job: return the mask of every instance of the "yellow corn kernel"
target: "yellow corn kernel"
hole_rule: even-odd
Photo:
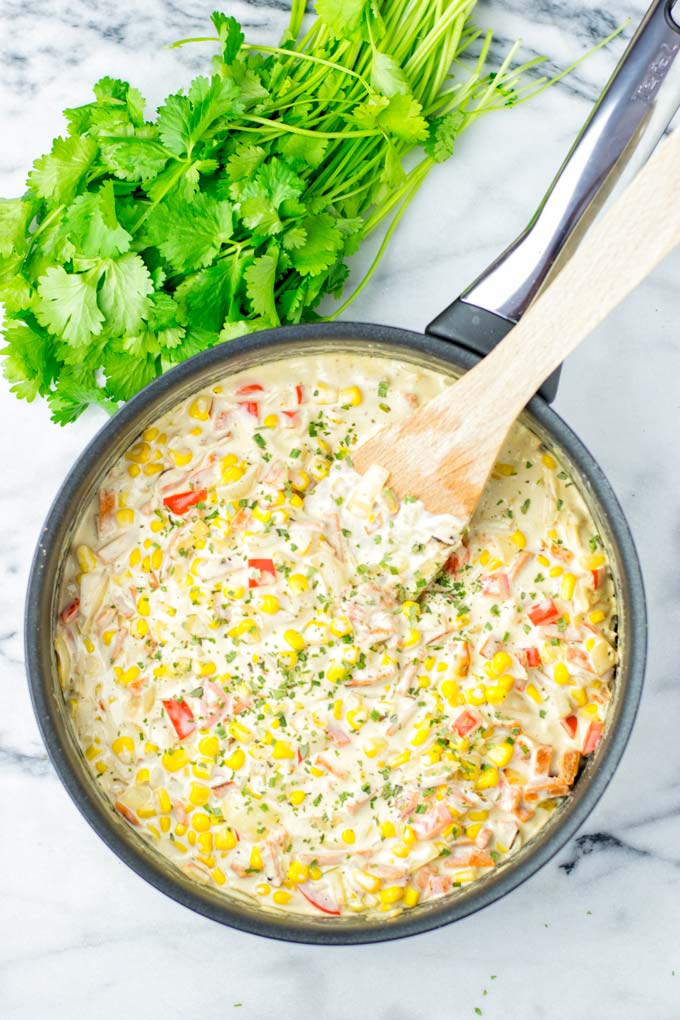
[[[297,652],[284,650],[276,653],[282,668],[290,670],[294,669],[297,663]]]
[[[265,416],[263,420],[263,426],[267,428],[274,428],[278,423],[278,416],[275,414],[270,414]]]
[[[299,593],[306,592],[309,588],[309,581],[305,575],[298,573],[294,573],[289,576],[288,581],[289,586],[294,592]]]
[[[151,566],[156,572],[161,567],[163,556],[162,550],[157,546],[153,551],[150,558],[151,562]]]
[[[144,745],[144,750],[145,754],[156,754],[159,749],[157,745],[150,741],[146,741]]]
[[[487,549],[483,549],[479,556],[479,563],[483,566],[487,566],[491,557],[490,551]]]
[[[500,462],[497,462],[494,467],[494,473],[501,476],[508,477],[514,476],[517,473],[515,468],[512,464]]]
[[[558,536],[556,529],[549,529],[546,533],[548,539],[552,542],[557,542]]]
[[[146,619],[142,617],[138,617],[134,622],[131,628],[131,632],[136,638],[142,639],[148,635],[149,631],[149,625]]]
[[[318,481],[320,481],[328,475],[330,468],[329,462],[320,457],[315,457],[315,458],[310,465],[310,471],[313,477]]]
[[[392,886],[382,889],[378,894],[380,899],[383,904],[387,905],[395,903],[402,899],[404,895],[404,888],[401,886]]]
[[[85,756],[88,761],[92,761],[98,757],[101,753],[101,749],[93,745],[89,745],[85,751]]]
[[[515,530],[515,532],[510,536],[512,541],[516,546],[520,550],[525,548],[526,544],[526,537],[524,533],[520,530]]]
[[[294,489],[300,492],[304,492],[309,486],[311,480],[309,474],[303,470],[297,470],[292,473],[291,483]]]
[[[387,742],[381,738],[370,738],[363,743],[363,751],[366,756],[370,758],[374,758],[380,753],[384,752],[387,748]]]
[[[137,610],[140,615],[145,617],[150,615],[150,607],[149,600],[148,596],[144,595],[139,598],[137,602]]]
[[[275,595],[269,594],[260,597],[258,607],[261,611],[269,615],[274,615],[279,611],[280,607],[279,599]]]
[[[93,653],[95,648],[94,643],[88,638],[84,638],[84,644],[86,649],[89,654]]]
[[[197,778],[205,781],[209,780],[212,774],[212,763],[208,761],[199,761],[192,764],[192,774]]]
[[[575,575],[571,573],[565,573],[562,579],[561,588],[561,597],[565,600],[569,600],[573,597],[576,581]]]
[[[571,696],[576,705],[582,707],[587,704],[587,696],[586,691],[579,687],[573,687],[570,691]]]
[[[245,763],[246,759],[244,751],[240,748],[238,748],[225,760],[225,765],[232,770],[237,771],[242,768]]]
[[[407,846],[412,846],[416,841],[416,836],[415,832],[411,826],[405,825],[402,829],[402,838],[404,842]]]
[[[191,803],[198,807],[204,806],[210,798],[210,788],[204,784],[192,782],[190,786],[189,795],[189,799]]]
[[[343,704],[341,699],[335,699],[333,706],[333,715],[336,720],[342,719],[343,711]]]
[[[294,806],[299,806],[304,802],[306,795],[305,791],[301,790],[294,790],[289,793],[288,798],[289,802]]]
[[[254,732],[247,727],[236,720],[233,720],[229,723],[228,730],[231,736],[236,740],[243,743],[250,743],[254,738]]]
[[[544,453],[541,458],[543,465],[550,470],[554,470],[557,466],[556,460],[548,453]]]
[[[150,778],[150,773],[148,767],[139,769],[135,778],[137,783],[141,785],[149,782]]]
[[[474,841],[477,837],[481,831],[482,827],[481,823],[474,823],[473,825],[467,826],[465,830],[465,834],[467,838]]]
[[[512,657],[506,652],[500,651],[496,652],[490,661],[493,676],[498,677],[505,673],[512,665]]]
[[[422,675],[417,677],[417,682],[418,688],[423,689],[428,689],[431,685],[430,678],[426,675]]]
[[[122,736],[115,739],[112,743],[111,748],[114,754],[119,758],[130,756],[134,753],[134,742],[132,738],[128,736]]]
[[[396,836],[396,830],[394,825],[390,819],[381,823],[379,827],[382,838],[385,839],[391,838]]]
[[[539,554],[536,558],[538,563],[545,567],[549,567],[550,561],[544,554]]]
[[[534,684],[528,684],[525,689],[525,693],[536,703],[538,704],[542,703],[543,699],[541,694]]]
[[[357,731],[366,721],[366,716],[365,711],[361,708],[347,710],[346,717],[351,729]]]
[[[406,648],[415,647],[420,643],[421,637],[421,632],[416,629],[411,629],[406,637],[402,640],[402,647]]]
[[[289,742],[284,740],[275,740],[272,751],[272,758],[280,760],[295,758],[295,753]]]
[[[400,858],[404,858],[408,856],[411,851],[411,848],[405,844],[400,844],[392,848],[392,853],[396,856]]]
[[[288,882],[295,884],[307,882],[309,875],[309,867],[305,863],[293,860],[290,864],[287,873],[287,878]]]
[[[182,746],[175,749],[170,749],[164,752],[161,760],[164,768],[170,772],[175,772],[186,766],[189,761],[189,757],[186,751]]]
[[[221,474],[221,480],[222,484],[227,485],[232,484],[242,479],[245,472],[245,468],[238,464],[231,466],[225,466],[224,462],[226,458],[222,459]]]
[[[597,718],[599,715],[599,709],[597,704],[591,702],[582,707],[581,712],[582,715],[588,718]]]
[[[248,634],[254,635],[259,631],[256,623],[253,619],[247,618],[242,620],[228,631],[229,636],[238,638]]]
[[[104,774],[108,770],[108,766],[105,762],[99,761],[95,761],[95,767],[96,771],[100,774]]]
[[[108,646],[111,644],[116,634],[116,630],[108,630],[103,632],[102,639],[105,645]]]
[[[361,653],[358,647],[354,645],[350,645],[345,647],[342,652],[341,655],[343,662],[349,665],[355,665],[358,661]]]
[[[200,753],[206,757],[211,758],[215,757],[219,753],[220,747],[220,743],[218,738],[214,736],[204,736],[199,741],[198,745]]]
[[[571,675],[568,668],[564,662],[559,661],[555,664],[553,676],[556,683],[563,685],[569,682]]]
[[[284,890],[279,889],[274,892],[272,896],[272,901],[279,905],[285,905],[290,902],[292,898],[292,894]]]
[[[213,845],[213,838],[211,833],[207,831],[200,831],[196,839],[197,844],[204,854],[208,854],[212,851]]]
[[[405,887],[403,897],[403,902],[406,907],[413,907],[418,903],[420,896],[420,891],[410,885]]]
[[[505,742],[492,746],[487,752],[487,757],[499,768],[505,767],[509,762],[513,756],[514,748],[511,744]],[[472,817],[472,811],[469,816]]]
[[[269,895],[271,891],[271,887],[266,883],[260,883],[254,887],[257,895],[263,897]]]
[[[605,614],[602,610],[598,610],[589,614],[589,620],[593,625],[603,622],[605,618]]]
[[[453,706],[458,705],[460,693],[459,687],[456,681],[449,679],[442,681],[440,688],[442,696]]]
[[[167,815],[161,817],[159,821],[161,831],[165,834],[169,832],[171,825],[171,819]]]
[[[254,845],[251,850],[250,859],[250,869],[257,871],[261,871],[263,868],[263,864],[260,850],[258,846]]]
[[[157,800],[159,812],[164,815],[166,815],[170,813],[172,809],[172,802],[166,789],[160,786],[155,792]]]
[[[344,637],[352,632],[353,628],[351,623],[347,617],[336,617],[331,620],[330,626],[330,630],[333,635],[337,637]]]
[[[271,520],[272,514],[271,510],[265,509],[258,505],[253,509],[252,514],[254,518],[262,523],[266,524]]]
[[[157,427],[148,427],[142,435],[142,439],[147,442],[152,442],[158,437],[159,431]]]
[[[76,556],[81,571],[83,574],[97,570],[98,562],[96,555],[88,545],[82,544],[77,547]]]
[[[149,461],[151,454],[151,449],[148,443],[142,442],[133,445],[125,454],[125,458],[137,465],[146,463]]]
[[[417,747],[425,743],[429,737],[430,733],[430,728],[429,723],[416,729],[414,737],[410,741],[411,745]]]
[[[189,416],[195,420],[204,421],[209,418],[211,399],[206,396],[197,396],[192,402],[189,407],[188,412]]]
[[[478,809],[476,810],[472,810],[468,812],[468,816],[470,820],[475,821],[483,821],[487,820],[488,816],[488,810]]]
[[[219,868],[214,868],[211,872],[212,877],[216,884],[220,885],[224,885],[226,881],[226,877],[223,871]]]
[[[582,560],[582,564],[586,570],[596,570],[605,565],[606,561],[606,557],[603,554],[599,553],[586,556]]]
[[[340,389],[338,401],[341,406],[358,406],[362,403],[363,399],[360,389],[356,386]]]
[[[464,692],[464,696],[467,703],[477,706],[485,704],[487,699],[486,690],[480,686],[476,686],[468,689]]]
[[[117,523],[122,527],[132,525],[134,522],[134,511],[130,508],[118,509],[115,514]]]
[[[141,558],[141,550],[137,547],[131,551],[129,558],[129,566],[133,568],[140,564]]]
[[[557,577],[564,573],[564,568],[560,565],[556,565],[551,568],[549,572],[549,577]]]
[[[191,822],[192,826],[197,832],[202,833],[207,832],[211,826],[211,817],[206,812],[198,811],[192,813]]]
[[[296,652],[304,651],[305,645],[305,639],[297,630],[287,629],[284,633],[284,639],[289,646]]]
[[[390,768],[396,768],[407,763],[411,757],[411,753],[409,749],[405,749],[402,753],[395,757],[390,763]]]
[[[125,686],[133,683],[139,678],[141,672],[139,666],[134,665],[125,670],[120,667],[114,667],[114,673],[117,681]]]
[[[141,469],[137,464],[133,463],[128,466],[128,475],[133,478],[137,477],[140,473]]]
[[[356,871],[354,877],[358,884],[366,891],[370,893],[376,893],[382,884],[380,877],[365,871]]]
[[[213,830],[213,845],[216,850],[225,851],[231,850],[236,846],[238,841],[234,832],[227,825],[220,825]]]
[[[488,789],[492,788],[498,785],[499,781],[499,773],[497,768],[493,767],[491,768],[483,769],[480,773],[475,783],[475,788],[479,790]]]

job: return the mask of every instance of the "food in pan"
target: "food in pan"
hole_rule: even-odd
[[[190,397],[148,428],[109,471],[77,530],[62,581],[56,651],[60,679],[81,748],[107,798],[134,829],[196,880],[278,910],[337,916],[358,911],[393,913],[442,896],[489,873],[525,844],[569,794],[584,758],[595,749],[603,731],[616,663],[616,602],[604,547],[575,482],[528,427],[515,425],[472,523],[460,536],[452,519],[428,514],[415,495],[399,504],[379,467],[361,477],[351,469],[351,450],[375,430],[443,390],[449,378],[396,360],[330,353],[289,358],[228,378]]]

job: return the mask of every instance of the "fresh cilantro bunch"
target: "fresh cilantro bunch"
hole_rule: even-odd
[[[290,28],[279,47],[248,46],[237,20],[216,12],[211,16],[219,49],[210,74],[196,78],[186,90],[169,95],[154,117],[146,119],[144,97],[127,83],[107,77],[95,84],[93,102],[65,112],[68,132],[32,165],[24,197],[0,201],[0,300],[4,305],[4,371],[14,393],[25,400],[46,397],[56,423],[72,422],[93,402],[112,410],[170,366],[221,341],[270,326],[313,320],[324,295],[340,296],[348,271],[344,261],[386,216],[394,216],[385,241],[433,163],[450,157],[458,134],[481,113],[519,100],[518,76],[530,65],[509,70],[515,47],[493,76],[484,69],[491,36],[484,37],[477,60],[453,82],[447,77],[451,66],[479,36],[468,22],[474,0],[413,4],[408,0],[317,0],[318,18],[298,43],[305,3],[294,0]],[[402,159],[415,145],[425,148],[420,160],[407,173]]]

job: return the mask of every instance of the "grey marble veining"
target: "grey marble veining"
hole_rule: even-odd
[[[680,255],[674,255],[566,363],[556,406],[601,463],[622,502],[639,548],[647,589],[650,623],[649,667],[642,706],[627,752],[609,788],[583,828],[550,864],[506,899],[452,927],[398,943],[346,950],[276,944],[220,928],[179,907],[145,884],[112,855],[85,823],[53,774],[33,720],[23,668],[22,603],[30,560],[44,515],[67,469],[104,419],[94,411],[64,431],[50,424],[45,407],[16,403],[3,382],[0,397],[0,772],[0,1018],[8,1020],[141,1016],[323,1020],[476,1020],[558,1020],[597,1015],[602,1020],[678,1020],[680,1016],[680,626],[680,331],[678,327]],[[563,67],[629,16],[625,34],[533,103],[484,119],[460,140],[453,160],[435,170],[403,220],[379,271],[346,316],[421,329],[524,226],[645,7],[643,0],[604,6],[600,0],[486,0],[478,9],[478,22],[497,31],[494,53],[501,54],[516,36],[525,38],[525,55],[548,54],[550,70]],[[141,89],[152,105],[209,64],[210,47],[161,48],[178,37],[204,33],[214,2],[166,0],[0,0],[0,195],[19,194],[31,162],[63,128],[60,109],[87,101],[92,83],[104,73],[126,78]],[[253,39],[274,42],[287,21],[287,3],[238,1],[228,5]],[[366,250],[351,265],[357,280],[372,256]]]

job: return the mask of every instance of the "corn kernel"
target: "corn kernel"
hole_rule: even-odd
[[[142,442],[134,445],[125,453],[125,458],[136,465],[148,463],[151,455],[151,449],[148,443]]]
[[[134,753],[134,742],[132,738],[127,736],[122,736],[115,739],[112,743],[111,747],[114,754],[119,758],[130,756]]]
[[[426,675],[422,675],[417,677],[417,682],[418,688],[423,689],[428,689],[431,684],[430,678]]]
[[[105,645],[108,646],[111,644],[117,632],[113,630],[108,630],[103,632],[102,639]]]
[[[214,868],[211,872],[214,881],[219,885],[224,885],[226,881],[225,873],[219,868]]]
[[[309,875],[309,868],[307,864],[295,860],[290,863],[287,873],[287,878],[288,882],[295,884],[307,882]]]
[[[589,621],[594,625],[602,622],[605,618],[605,614],[602,610],[598,610],[589,614]]]
[[[160,787],[155,791],[160,813],[166,815],[170,813],[172,809],[172,803],[166,788]]]
[[[420,896],[420,891],[411,886],[406,886],[403,897],[403,902],[406,907],[413,907],[418,903]]]
[[[479,556],[479,563],[483,566],[487,566],[491,557],[490,551],[488,549],[484,549]]]
[[[167,815],[161,817],[159,822],[161,831],[166,834],[169,832],[171,825],[171,819]]]
[[[379,753],[384,752],[387,748],[387,742],[380,738],[370,738],[363,743],[363,751],[366,756],[370,758],[376,757]]]
[[[192,774],[197,778],[205,781],[209,780],[212,774],[212,763],[208,761],[199,761],[192,764],[191,768],[192,770]]]
[[[379,827],[382,838],[385,839],[391,838],[396,836],[396,830],[394,825],[390,819],[381,823]]]
[[[459,694],[459,687],[456,681],[449,679],[442,681],[440,688],[442,695],[452,706],[458,704]]]
[[[292,895],[288,892],[284,890],[279,889],[273,893],[272,900],[279,905],[284,905],[290,902]]]
[[[266,883],[260,883],[254,887],[257,894],[262,897],[269,895],[271,891],[271,887]]]
[[[232,849],[236,846],[238,841],[234,832],[224,824],[214,829],[213,834],[213,844],[215,849],[223,851],[227,851]]]
[[[148,427],[142,435],[142,439],[147,442],[152,442],[156,439],[159,434],[159,431],[157,427]]]
[[[404,842],[408,846],[412,846],[416,841],[416,836],[415,832],[411,826],[405,825],[402,830],[402,838]]]
[[[563,577],[561,587],[561,597],[565,600],[569,600],[573,597],[576,581],[575,575],[571,573],[566,573]]]
[[[192,782],[190,786],[189,799],[191,803],[198,807],[204,806],[210,798],[210,788],[203,784]]]
[[[586,691],[581,688],[577,687],[573,687],[570,691],[571,696],[576,705],[582,707],[587,704],[587,696]]]
[[[505,767],[509,762],[513,756],[514,748],[511,744],[505,742],[492,746],[487,752],[487,757],[499,768]],[[472,811],[469,816],[472,817]]]
[[[414,736],[410,742],[412,746],[421,746],[428,740],[430,733],[430,728],[428,724],[417,729]]]
[[[85,751],[85,756],[88,761],[92,761],[98,757],[101,753],[101,749],[93,745],[89,745]]]
[[[544,567],[549,567],[550,561],[544,554],[539,554],[537,557],[537,562]]]
[[[131,632],[133,636],[142,639],[148,635],[149,631],[149,625],[147,621],[144,617],[139,617],[134,622],[131,628]]]
[[[556,683],[563,685],[567,683],[570,679],[571,675],[568,668],[564,662],[559,661],[555,664],[553,676]]]
[[[409,749],[407,749],[393,759],[390,763],[390,768],[396,768],[407,763],[411,757],[411,753]]]
[[[150,616],[150,607],[149,600],[148,596],[144,595],[139,598],[137,602],[137,609],[138,613],[142,616]]]
[[[527,696],[531,698],[534,702],[538,704],[542,703],[543,699],[541,694],[534,684],[528,684],[525,689]]]
[[[406,637],[402,640],[402,647],[406,648],[415,647],[420,643],[421,637],[421,632],[416,629],[411,629]]]
[[[231,736],[236,740],[243,743],[250,743],[254,738],[254,734],[252,730],[236,720],[233,720],[229,723],[228,730]]]
[[[524,533],[520,530],[516,530],[511,536],[511,541],[516,545],[519,550],[524,549],[526,545],[526,537]]]
[[[263,426],[267,428],[274,428],[278,423],[278,416],[275,414],[270,414],[265,416],[263,420]]]
[[[125,670],[120,667],[114,667],[114,673],[117,681],[125,686],[136,682],[139,677],[141,672],[139,667],[134,665]]]
[[[211,403],[211,399],[206,396],[199,396],[193,400],[189,407],[188,412],[189,416],[195,420],[203,421],[208,420],[210,412]]]
[[[280,740],[275,740],[272,751],[272,757],[279,760],[287,759],[291,759],[295,757],[295,752],[288,741]]]
[[[333,635],[337,637],[343,637],[351,633],[353,629],[351,623],[347,617],[336,617],[331,620],[330,626],[330,630]]]
[[[512,464],[500,462],[497,462],[494,467],[494,473],[501,476],[508,477],[514,476],[517,473],[515,468]]]
[[[494,788],[499,782],[499,776],[498,769],[494,767],[491,768],[483,769],[480,773],[475,783],[475,788],[479,790]]]
[[[208,854],[212,851],[213,845],[213,839],[212,834],[208,831],[200,831],[195,839],[198,846],[204,854]]]
[[[311,480],[309,474],[303,470],[298,470],[293,472],[291,482],[293,488],[300,492],[304,492],[309,486]]]
[[[294,651],[299,652],[305,649],[305,639],[297,630],[289,629],[284,632],[284,639],[286,642]]]
[[[398,902],[404,896],[404,888],[400,886],[391,886],[383,889],[378,894],[380,899],[383,904],[392,904]]]
[[[270,594],[264,595],[259,599],[259,610],[267,614],[274,615],[279,611],[280,607],[279,599],[275,595]]]
[[[557,577],[563,574],[564,569],[561,565],[556,565],[551,568],[549,572],[549,577]]]
[[[134,522],[134,512],[131,508],[118,509],[115,514],[117,523],[122,527],[132,525]]]
[[[170,772],[176,772],[188,764],[189,756],[184,748],[180,747],[174,749],[170,749],[164,753],[161,760],[164,768]]]
[[[408,856],[411,851],[411,849],[408,845],[404,844],[400,844],[392,848],[392,853],[396,856],[400,858],[404,858]]]
[[[98,562],[97,557],[89,546],[82,544],[77,547],[76,556],[81,572],[86,573],[97,570]]]
[[[605,565],[606,561],[606,558],[602,553],[589,555],[583,558],[582,563],[586,570],[596,570]]]
[[[261,854],[259,847],[256,845],[252,847],[250,857],[250,867],[252,870],[259,871],[263,870],[263,864]]]
[[[506,652],[500,651],[495,653],[490,662],[492,667],[493,675],[498,677],[505,673],[512,665],[512,657]]]
[[[543,465],[550,470],[554,470],[557,466],[556,460],[548,453],[544,453],[541,458]]]
[[[294,806],[299,806],[304,802],[306,795],[305,791],[301,790],[294,790],[289,793],[288,798],[289,802]]]
[[[241,748],[237,748],[225,761],[226,766],[234,771],[241,769],[245,763],[245,753]]]
[[[481,831],[482,827],[481,823],[474,823],[473,825],[467,826],[465,830],[465,834],[467,838],[474,841],[477,837]]]

